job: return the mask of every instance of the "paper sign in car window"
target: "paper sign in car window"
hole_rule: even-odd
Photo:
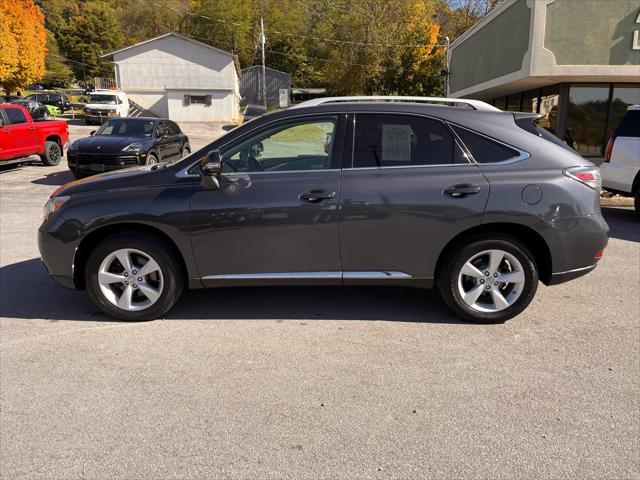
[[[411,162],[411,142],[412,130],[410,125],[386,124],[382,124],[382,159],[386,162]]]

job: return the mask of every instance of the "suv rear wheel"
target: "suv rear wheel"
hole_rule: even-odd
[[[512,237],[504,236],[493,236],[477,238],[457,248],[446,261],[437,280],[439,291],[444,301],[453,313],[469,321],[484,323],[501,323],[521,313],[529,304],[537,291],[538,273],[533,255],[524,245]]]
[[[178,263],[171,251],[155,239],[143,235],[133,234],[124,234],[110,237],[98,245],[90,254],[85,269],[85,279],[88,292],[92,300],[107,314],[120,319],[133,321],[152,320],[162,316],[176,303],[183,289],[183,280]]]

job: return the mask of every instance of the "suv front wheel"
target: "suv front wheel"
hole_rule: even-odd
[[[534,257],[524,245],[515,239],[507,236],[478,237],[457,248],[445,262],[437,279],[438,289],[444,301],[453,313],[467,320],[482,323],[501,323],[521,313],[529,304],[537,291],[538,273]]]
[[[101,243],[90,253],[85,270],[85,279],[88,292],[92,300],[107,314],[120,319],[133,321],[152,320],[161,317],[176,303],[183,289],[183,279],[179,265],[171,251],[155,239],[139,234],[122,234],[110,237]]]

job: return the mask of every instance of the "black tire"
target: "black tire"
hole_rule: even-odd
[[[436,279],[437,287],[444,302],[453,313],[462,319],[478,323],[501,323],[518,315],[527,307],[534,297],[537,289],[538,281],[538,270],[534,257],[527,247],[513,237],[502,235],[480,236],[458,246],[445,260]],[[481,252],[494,249],[506,252],[514,256],[522,266],[525,279],[520,295],[511,305],[504,309],[496,312],[485,312],[474,309],[464,301],[458,287],[458,277],[463,266],[470,259]],[[492,283],[493,278],[486,283]]]
[[[45,141],[44,153],[40,157],[43,164],[47,166],[55,166],[59,164],[61,160],[63,153],[62,149],[58,143],[54,141]]]
[[[635,211],[637,220],[640,221],[640,188],[635,192],[634,203]]]
[[[182,158],[184,158],[188,156],[191,152],[189,147],[185,147],[182,151]]]
[[[158,164],[159,162],[157,157],[155,154],[151,153],[152,154],[148,154],[145,164],[148,165]]]
[[[91,175],[86,174],[83,174],[75,171],[72,171],[72,173],[75,179],[80,179],[85,178]]]
[[[118,234],[108,238],[95,247],[89,255],[85,269],[85,281],[90,298],[99,308],[109,315],[120,320],[133,321],[140,321],[153,320],[163,316],[179,299],[184,287],[184,279],[178,262],[171,250],[156,238],[138,233]],[[102,292],[98,280],[98,272],[101,264],[105,258],[113,252],[124,248],[138,250],[145,253],[159,265],[164,279],[164,283],[161,294],[155,302],[147,308],[136,311],[130,311],[120,308],[109,301]]]

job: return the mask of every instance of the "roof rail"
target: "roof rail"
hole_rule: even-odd
[[[318,106],[324,104],[347,103],[385,102],[421,103],[432,104],[441,104],[453,106],[467,106],[474,110],[491,111],[499,111],[501,110],[485,102],[477,100],[467,99],[436,97],[400,96],[346,96],[342,97],[328,97],[312,99],[295,105],[289,108],[298,108]]]

